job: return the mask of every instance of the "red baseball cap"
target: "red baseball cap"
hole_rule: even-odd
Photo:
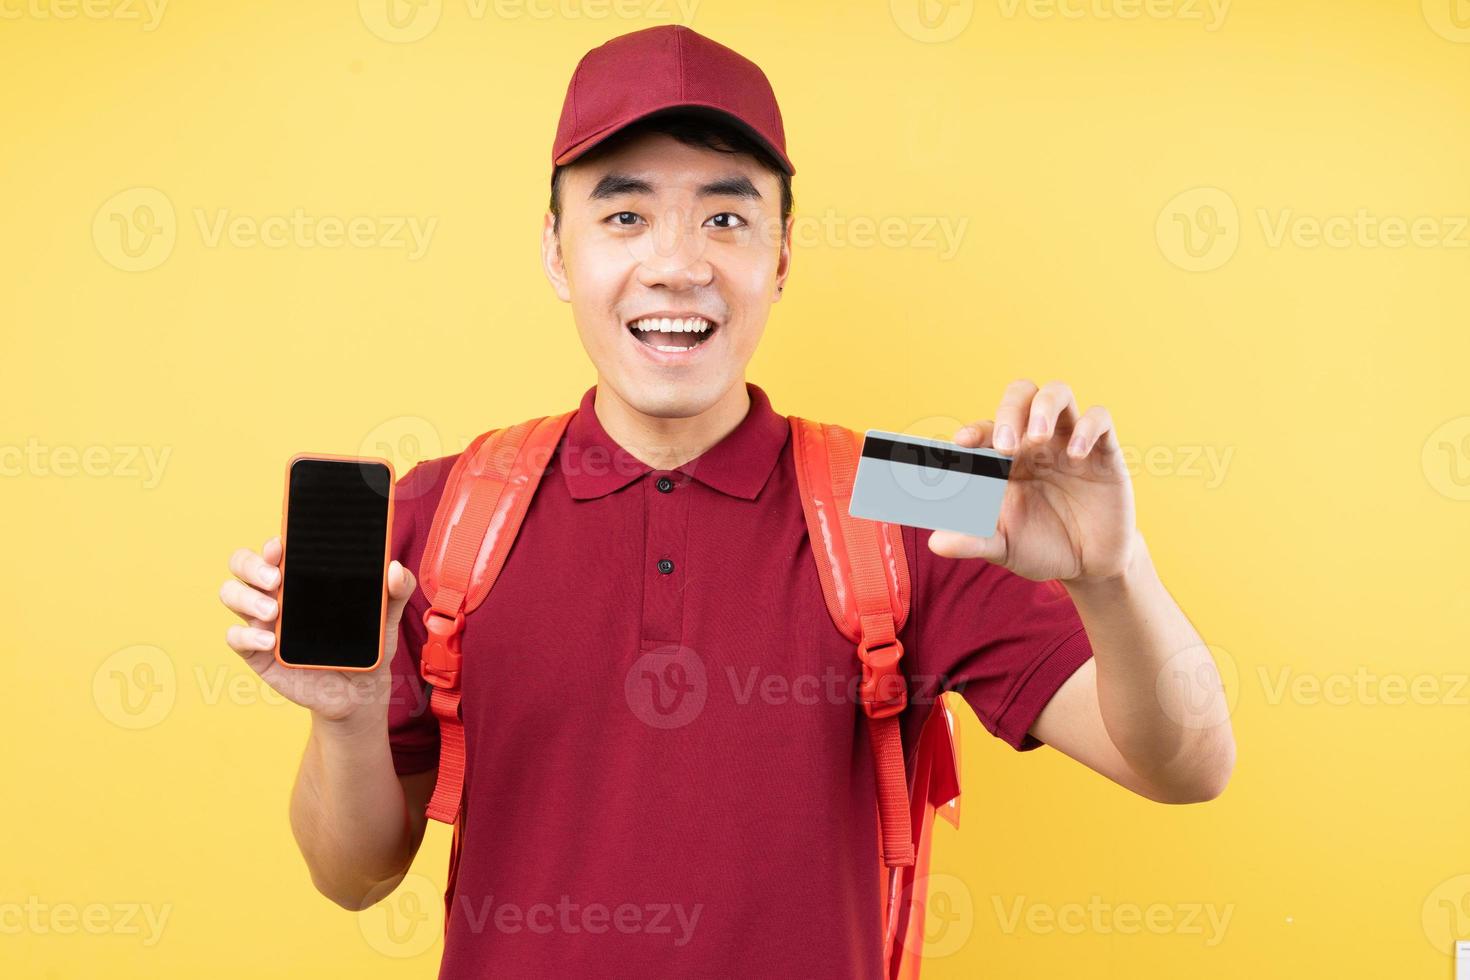
[[[662,25],[618,36],[587,52],[574,70],[564,102],[552,150],[553,165],[568,164],[627,125],[667,109],[682,107],[718,114],[768,149],[787,173],[794,176],[794,167],[787,156],[781,114],[772,87],[760,68],[742,55],[682,25]]]

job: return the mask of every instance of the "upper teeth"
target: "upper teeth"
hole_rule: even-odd
[[[693,332],[702,333],[710,329],[711,323],[705,319],[697,317],[687,318],[654,318],[638,319],[631,324],[633,329],[643,332],[655,331],[666,332]]]

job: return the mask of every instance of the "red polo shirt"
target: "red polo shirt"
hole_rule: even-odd
[[[440,975],[444,977],[880,977],[875,776],[865,722],[853,698],[859,672],[854,650],[828,617],[804,521],[786,423],[760,387],[747,383],[751,409],[735,429],[698,458],[674,470],[652,470],[613,443],[593,412],[595,386],[586,392],[549,466],[497,584],[465,624],[462,684],[467,760],[462,852]],[[938,690],[959,690],[988,730],[1019,750],[1041,744],[1026,732],[1059,685],[1092,654],[1074,605],[1057,583],[1034,583],[984,561],[940,558],[926,548],[927,531],[903,528],[913,592],[911,614],[900,634],[912,691],[902,730],[910,748]],[[391,751],[399,774],[433,769],[437,760],[437,729],[417,670],[426,600],[416,591],[401,622],[390,724]],[[400,480],[394,556],[415,571],[453,456],[421,463]]]

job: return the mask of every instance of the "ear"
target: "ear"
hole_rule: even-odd
[[[544,217],[541,248],[544,271],[556,294],[561,301],[570,302],[570,292],[559,239],[554,229],[554,217],[548,210]]]
[[[776,275],[776,292],[772,302],[776,302],[780,300],[786,279],[789,274],[791,257],[791,235],[795,217],[794,214],[787,218],[784,226]]]

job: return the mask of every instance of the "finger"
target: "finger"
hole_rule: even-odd
[[[280,573],[274,565],[269,564],[256,553],[242,546],[233,553],[229,561],[229,568],[241,581],[265,591],[270,591],[278,584]]]
[[[971,448],[991,448],[994,428],[994,422],[988,419],[971,423],[958,430],[953,441],[957,444]]]
[[[388,575],[388,588],[390,599],[402,602],[406,601],[412,594],[416,586],[416,580],[412,573],[397,560],[393,560],[390,564]]]
[[[934,530],[928,540],[928,546],[932,552],[943,557],[956,558],[980,558],[1000,565],[1004,562],[1006,554],[1006,543],[1002,535],[998,534],[983,538],[947,530]]]
[[[252,626],[260,626],[274,623],[278,607],[274,599],[246,585],[237,579],[228,579],[221,585],[220,598],[225,606],[242,617]]]
[[[1086,457],[1104,439],[1112,440],[1113,422],[1109,411],[1101,406],[1093,406],[1085,411],[1075,426],[1067,450],[1068,456],[1077,459]],[[1111,442],[1103,442],[1104,448],[1108,448]]]
[[[1008,386],[996,411],[994,422],[994,448],[1003,453],[1013,453],[1019,444],[1019,433],[1025,431],[1024,424],[1029,412],[1030,403],[1037,393],[1037,386],[1029,380],[1017,380]]]
[[[283,550],[281,537],[277,535],[268,540],[263,547],[261,554],[264,560],[270,565],[279,566],[283,557]]]
[[[226,639],[227,645],[237,653],[246,656],[262,651],[271,650],[274,646],[274,634],[270,631],[258,628],[238,625],[231,625],[227,630]]]
[[[389,607],[384,636],[392,637],[398,630],[404,610],[417,585],[416,580],[412,573],[397,560],[390,562],[388,577]],[[396,659],[398,644],[394,643],[393,657],[385,657],[381,668],[386,672],[391,672],[392,659]]]
[[[1063,382],[1053,381],[1043,386],[1032,400],[1026,432],[1028,441],[1038,443],[1047,441],[1058,431],[1059,425],[1063,435],[1069,434],[1077,416],[1077,408],[1071,388]]]

